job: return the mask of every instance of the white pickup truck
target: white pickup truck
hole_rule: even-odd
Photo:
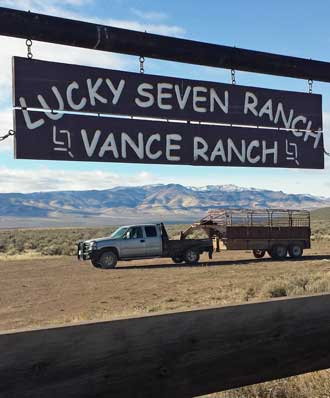
[[[78,250],[77,255],[79,260],[90,260],[95,267],[107,269],[114,268],[119,260],[148,259],[146,258],[166,257],[171,258],[176,263],[185,262],[189,264],[196,264],[199,260],[200,254],[207,252],[212,259],[213,245],[211,239],[196,239],[170,240],[163,224],[159,224],[148,224],[123,226],[117,229],[111,236],[102,238],[77,242]]]

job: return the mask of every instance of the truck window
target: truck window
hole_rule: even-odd
[[[121,227],[119,228],[109,236],[111,237],[109,238],[114,239],[119,239],[123,238],[128,230],[128,228],[126,227]]]
[[[145,228],[146,236],[149,237],[156,237],[157,235],[157,231],[155,227],[153,226],[146,226]]]
[[[132,227],[130,231],[130,239],[138,239],[143,238],[143,234],[142,229],[141,227]]]

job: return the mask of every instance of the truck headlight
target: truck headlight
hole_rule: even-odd
[[[97,246],[97,243],[95,241],[91,241],[93,242],[90,242],[90,248],[91,250],[95,250]]]

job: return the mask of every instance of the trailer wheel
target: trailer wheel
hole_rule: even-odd
[[[274,259],[281,260],[285,259],[285,258],[287,254],[287,247],[283,245],[274,245],[271,250],[271,257]]]
[[[192,249],[187,249],[184,255],[184,261],[188,264],[197,264],[199,260],[200,257],[199,253]]]
[[[255,249],[257,250],[253,250],[254,257],[257,258],[263,258],[266,252],[267,251],[263,250]]]
[[[289,255],[290,257],[295,259],[301,257],[303,253],[303,247],[299,244],[291,244],[288,249]]]
[[[115,268],[117,263],[118,259],[117,255],[113,252],[112,251],[109,251],[102,253],[98,261],[98,263],[102,269],[111,269]]]
[[[176,257],[172,257],[172,261],[177,264],[182,263],[184,261],[182,257],[180,256],[174,256]]]

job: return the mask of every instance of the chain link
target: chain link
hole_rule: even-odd
[[[15,135],[15,131],[13,130],[9,130],[7,134],[3,136],[0,136],[0,142],[5,140],[6,139],[11,136],[14,136]]]
[[[28,51],[27,53],[27,57],[28,59],[32,59],[33,57],[32,51],[31,50],[32,44],[33,44],[31,39],[27,39],[26,41],[27,51]]]
[[[144,74],[144,64],[145,60],[144,56],[140,56],[139,58],[140,66],[140,73],[143,74]]]
[[[310,79],[308,81],[308,86],[309,94],[312,94],[313,88],[313,81],[314,80]]]
[[[231,69],[231,80],[233,85],[236,85],[236,79],[235,70],[233,69]]]

